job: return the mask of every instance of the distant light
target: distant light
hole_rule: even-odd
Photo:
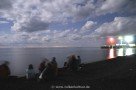
[[[118,38],[120,41],[121,46],[123,42],[123,37],[121,36],[119,36]]]
[[[114,40],[114,38],[109,38],[110,42],[113,42]]]
[[[127,43],[133,42],[134,41],[134,37],[132,36],[125,36],[124,39]]]
[[[106,41],[107,45],[115,45],[116,43],[115,39],[112,37],[108,37]]]
[[[123,40],[123,37],[121,36],[118,37],[119,40]]]

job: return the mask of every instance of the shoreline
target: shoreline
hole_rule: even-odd
[[[26,78],[20,77],[22,78],[13,77],[13,78],[9,80],[4,82],[0,82],[3,86],[1,87],[0,88],[8,90],[8,89],[5,87],[10,86],[10,89],[14,89],[19,90],[17,89],[32,90],[40,90],[51,89],[53,85],[54,89],[57,86],[69,86],[67,85],[74,86],[89,86],[90,89],[95,90],[106,90],[104,89],[111,90],[130,90],[130,88],[136,88],[136,84],[135,86],[136,80],[136,54],[129,56],[122,56],[111,59],[99,61],[94,62],[85,64],[84,68],[77,72],[72,72],[68,71],[60,72],[59,76],[54,80],[42,82],[37,82],[37,80],[31,81],[24,79]]]

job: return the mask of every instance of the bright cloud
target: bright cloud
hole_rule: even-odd
[[[87,21],[83,27],[80,29],[85,30],[89,30],[96,26],[97,22],[89,21]]]
[[[116,35],[125,34],[123,35],[128,34],[136,34],[135,30],[136,26],[136,17],[115,17],[114,21],[113,21],[109,23],[103,23],[100,27],[96,29],[94,33],[91,34],[94,34],[102,36],[112,35]]]

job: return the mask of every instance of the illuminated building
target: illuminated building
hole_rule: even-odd
[[[130,47],[136,47],[136,35],[127,35],[125,36],[119,36],[118,39],[118,43],[115,45],[117,46]]]
[[[107,37],[106,41],[106,45],[105,45],[100,48],[136,48],[136,35],[125,35],[125,36],[111,37]]]

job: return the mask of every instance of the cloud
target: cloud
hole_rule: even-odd
[[[1,9],[3,9],[7,7],[12,7],[11,10],[7,11],[3,11],[1,12],[3,17],[7,18],[12,20],[14,25],[12,26],[13,31],[19,31],[32,32],[44,30],[48,29],[48,27],[50,24],[55,22],[60,23],[68,23],[80,21],[83,19],[89,18],[94,16],[97,15],[103,15],[109,13],[119,12],[122,10],[126,11],[125,10],[127,9],[128,11],[133,8],[134,11],[135,4],[135,0],[116,0],[118,1],[112,0],[96,0],[98,1],[90,0],[32,0],[34,1],[28,0],[14,0],[11,4],[11,0],[1,0],[2,2],[0,5]],[[127,5],[125,8],[124,5]],[[89,28],[88,26],[87,28]]]
[[[2,41],[4,39],[5,41],[2,42],[15,43],[42,43],[61,44],[59,45],[64,44],[66,45],[70,43],[70,44],[76,41],[76,42],[80,42],[87,41],[93,38],[100,37],[108,35],[129,34],[134,34],[135,32],[136,24],[135,17],[132,17],[132,15],[135,16],[136,8],[136,0],[0,0],[0,18],[2,18],[11,22],[13,22],[13,25],[11,26],[12,34],[8,35],[4,35],[0,37]],[[114,15],[114,13],[118,14],[118,18],[117,16],[113,21],[106,22],[108,21],[100,21],[103,23],[99,23],[99,21],[96,22],[95,19],[100,17],[102,18],[108,14],[110,17],[110,15]],[[119,15],[123,15],[124,14],[129,17],[119,17]],[[71,24],[78,24],[74,26],[75,27],[71,27]],[[64,26],[65,29],[61,30],[59,28]],[[8,23],[5,21],[0,21],[0,23]],[[60,26],[57,27],[58,23]],[[84,21],[86,23],[83,25]]]
[[[99,3],[98,1],[99,4],[95,11],[96,15],[105,15],[111,13],[109,14],[116,13],[135,13],[136,9],[135,6],[136,8],[136,0],[104,0]]]
[[[13,8],[12,7],[12,1],[10,0],[0,0],[0,10],[4,9],[5,10]]]
[[[93,13],[94,15],[95,8],[96,8],[94,4],[93,5],[93,0],[88,0],[85,2],[80,2],[73,5],[75,6],[72,6],[71,10],[67,13],[71,13],[71,16],[74,17],[75,21],[77,19],[81,20],[79,19],[87,18],[87,17],[92,15]]]
[[[72,34],[70,38],[71,39],[76,41],[82,39],[82,36],[77,34]]]
[[[43,43],[44,41],[48,42],[52,40],[51,39],[49,36],[44,36],[42,39]]]
[[[126,6],[125,7],[122,11],[134,14],[136,14],[136,0],[126,0],[128,1]]]
[[[112,36],[117,35],[123,34],[121,35],[132,34],[136,34],[135,30],[136,26],[136,17],[116,17],[113,19],[115,20],[109,23],[103,23],[100,27],[95,30],[96,31],[92,33],[92,35],[96,35],[103,36],[114,35]]]
[[[94,11],[95,7],[93,4],[92,0],[87,0],[86,2],[81,0],[46,0],[32,0],[34,1],[28,0],[14,0],[14,3],[12,3],[12,8],[11,10],[7,12],[7,11],[2,12],[4,18],[6,18],[12,20],[14,25],[13,24],[13,28],[12,26],[13,31],[21,31],[30,32],[43,30],[48,29],[49,24],[54,22],[63,23],[75,20],[80,20],[89,16],[90,16],[93,11]],[[6,6],[9,4],[5,5]]]
[[[68,37],[68,36],[71,32],[73,30],[63,30],[65,31],[57,32],[56,31],[55,35],[60,38]]]
[[[97,23],[98,22],[88,21],[87,21],[83,27],[82,26],[81,30],[89,30],[93,28],[94,28]]]
[[[24,22],[19,25],[19,26],[18,28],[18,23],[14,24],[15,25],[11,28],[16,31],[21,31],[30,32],[39,31],[46,30],[48,28],[49,24],[49,23],[42,21],[33,17],[34,18],[31,18],[28,22]]]
[[[127,0],[115,0],[117,1],[113,0],[105,0],[104,2],[103,0],[101,7],[97,9],[98,11],[96,12],[103,14],[109,13],[113,13],[119,11],[121,8],[122,10],[122,8],[125,4]]]

